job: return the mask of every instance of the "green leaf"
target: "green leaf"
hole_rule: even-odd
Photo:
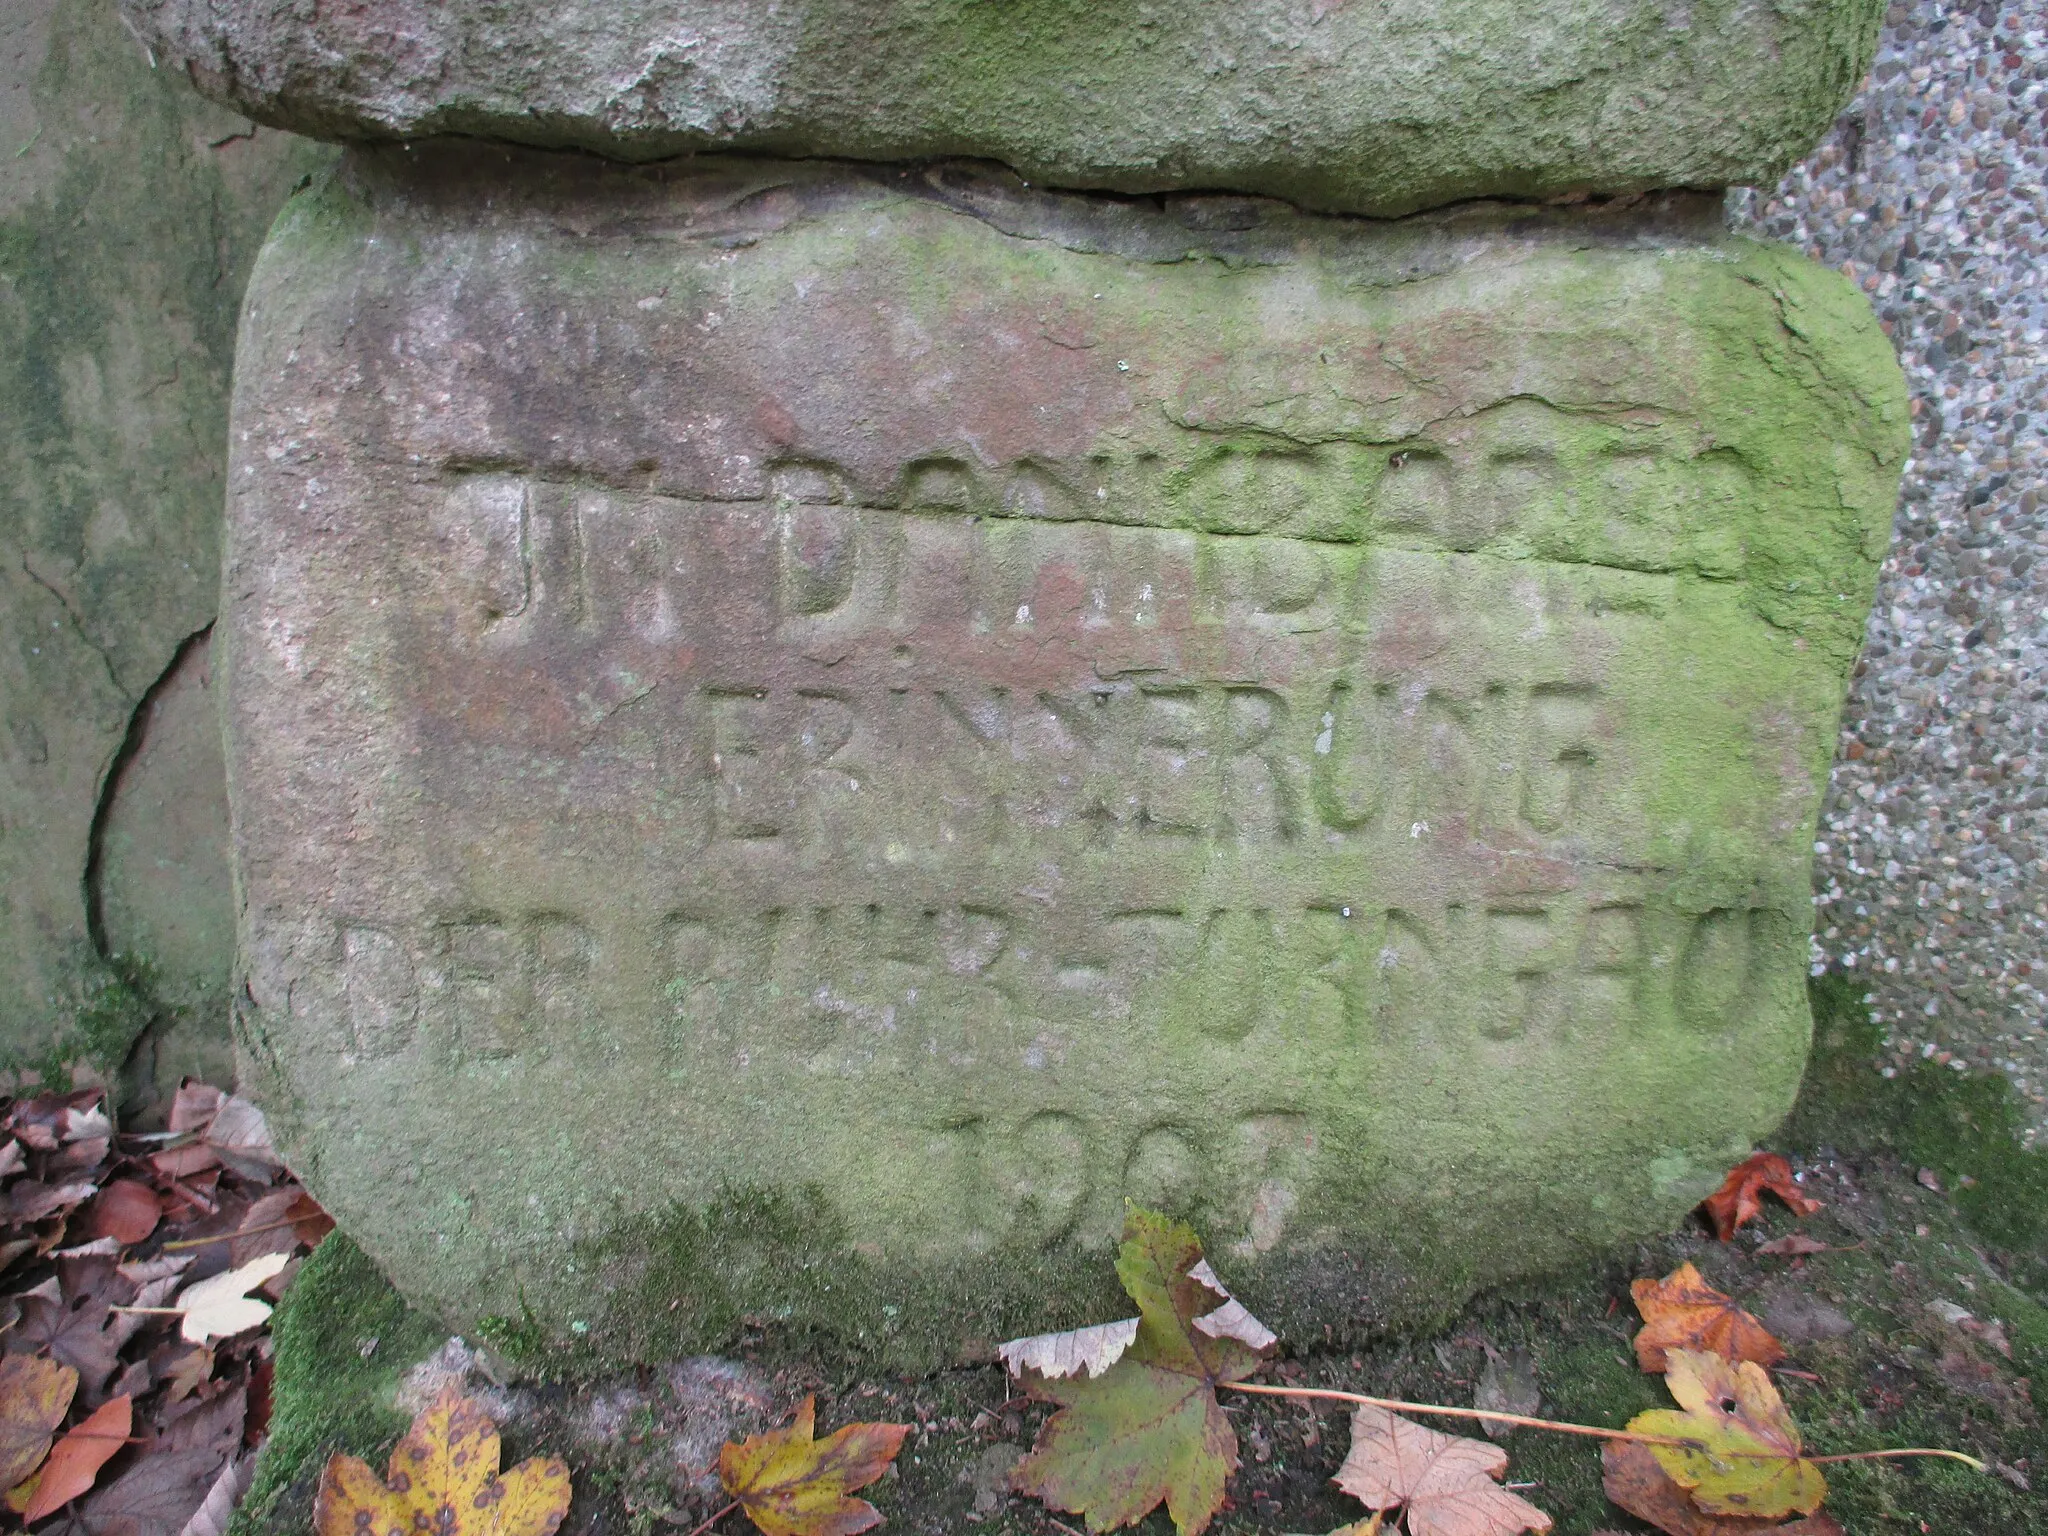
[[[1217,1385],[1244,1379],[1256,1371],[1273,1337],[1214,1281],[1192,1228],[1132,1207],[1115,1268],[1139,1310],[1137,1333],[1115,1362],[1096,1374],[1055,1378],[1027,1368],[1022,1377],[1032,1395],[1060,1406],[1041,1431],[1036,1448],[1011,1471],[1011,1487],[1064,1511],[1084,1515],[1090,1531],[1101,1532],[1136,1523],[1163,1502],[1181,1536],[1199,1536],[1222,1505],[1226,1481],[1238,1464],[1236,1435],[1216,1398]]]

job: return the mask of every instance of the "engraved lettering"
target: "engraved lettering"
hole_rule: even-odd
[[[780,836],[788,809],[785,798],[777,793],[773,769],[766,756],[770,724],[766,690],[713,691],[708,694],[712,721],[712,769],[717,785],[717,835],[733,839],[762,839]]]
[[[803,506],[785,508],[777,515],[781,611],[787,615],[814,616],[830,612],[845,603],[854,590],[859,545],[857,515],[849,510],[833,507]]]
[[[444,557],[454,576],[450,589],[467,597],[471,620],[487,628],[526,613],[532,593],[528,524],[530,494],[525,480],[511,476],[481,476],[461,482],[443,502],[436,526]]]
[[[1287,839],[1298,832],[1298,816],[1292,766],[1283,755],[1289,739],[1289,711],[1285,700],[1270,688],[1238,687],[1224,691],[1227,750],[1222,764],[1225,817],[1223,832],[1240,838]]]
[[[1530,701],[1527,730],[1528,762],[1522,790],[1521,817],[1528,825],[1540,832],[1553,833],[1563,829],[1584,806],[1595,756],[1594,726],[1598,708],[1590,689],[1560,684],[1537,689]]]
[[[378,928],[351,924],[344,928],[342,938],[342,976],[353,1047],[362,1057],[375,1058],[396,1054],[411,1043],[420,1007],[419,982],[412,959],[399,939]]]
[[[1679,963],[1676,983],[1679,1018],[1687,1025],[1700,1031],[1724,1031],[1738,1025],[1754,959],[1756,914],[1752,909],[1722,909],[1709,910],[1694,922]]]

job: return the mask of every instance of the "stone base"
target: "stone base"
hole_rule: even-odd
[[[630,1351],[656,1298],[666,1350],[708,1347],[757,1312],[931,1357],[1095,1315],[1095,1275],[1129,1197],[1194,1219],[1225,1278],[1281,1329],[1442,1314],[1474,1287],[1675,1221],[1790,1105],[1805,1053],[1809,851],[1839,703],[1885,540],[1907,431],[1899,371],[1859,292],[1790,252],[1725,237],[1714,200],[1676,196],[1575,213],[1489,205],[1380,225],[1235,196],[1131,201],[1038,193],[996,173],[707,160],[635,169],[477,145],[360,151],[286,212],[258,266],[238,364],[225,646],[245,968],[244,1060],[295,1169],[411,1297],[464,1326],[487,1314]]]

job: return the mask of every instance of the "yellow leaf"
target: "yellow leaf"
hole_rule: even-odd
[[[1715,1354],[1674,1348],[1667,1351],[1666,1382],[1681,1409],[1647,1411],[1629,1422],[1630,1431],[1686,1442],[1679,1445],[1653,1444],[1650,1448],[1660,1466],[1689,1493],[1697,1507],[1711,1514],[1777,1518],[1795,1511],[1809,1515],[1824,1501],[1827,1486],[1819,1467],[1803,1459],[1800,1434],[1765,1371],[1753,1362],[1731,1362]]]
[[[31,1354],[10,1353],[0,1358],[0,1486],[11,1487],[19,1483],[38,1467],[51,1446],[54,1431],[68,1412],[78,1381],[77,1370]]]
[[[729,1495],[766,1536],[850,1536],[879,1524],[882,1518],[874,1506],[849,1494],[882,1476],[908,1432],[910,1426],[863,1422],[847,1425],[821,1441],[814,1440],[814,1399],[807,1398],[790,1426],[725,1445],[720,1452],[720,1477]]]
[[[559,1458],[532,1458],[500,1476],[501,1446],[494,1424],[477,1404],[450,1388],[417,1417],[392,1454],[386,1480],[380,1480],[367,1463],[337,1453],[323,1471],[314,1511],[317,1536],[553,1536],[567,1512],[571,1494],[568,1468]]]

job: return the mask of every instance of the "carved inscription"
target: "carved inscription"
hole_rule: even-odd
[[[560,1040],[586,1007],[600,964],[650,980],[633,1007],[680,1047],[744,1036],[750,1045],[822,1060],[852,1044],[903,1055],[1038,1071],[1043,1068],[1045,1028],[1112,1019],[1162,1043],[1247,1050],[1313,1035],[1364,1046],[1427,1045],[1451,1049],[1526,1039],[1549,1045],[1676,1025],[1697,1030],[1731,1028],[1763,946],[1795,937],[1785,921],[1762,909],[1715,909],[1696,915],[1642,902],[1595,903],[1569,892],[1512,906],[1370,907],[1365,899],[1287,910],[1259,907],[1060,913],[877,903],[675,913],[603,934],[559,912],[465,918],[428,924],[414,933],[344,922],[334,929],[353,1049],[377,1057],[410,1049],[424,1032],[458,1057],[490,1059]],[[1478,1011],[1446,1008],[1451,995],[1484,999]]]
[[[989,466],[946,452],[907,464],[888,506],[855,505],[832,464],[772,466],[767,501],[703,503],[493,471],[433,489],[390,580],[419,598],[378,612],[398,650],[417,658],[411,748],[392,773],[418,800],[422,860],[449,873],[430,910],[338,913],[295,997],[350,1064],[393,1073],[657,1073],[683,1103],[704,1082],[763,1105],[882,1096],[894,1119],[857,1147],[919,1167],[918,1220],[981,1248],[1104,1241],[1127,1198],[1191,1216],[1247,1257],[1280,1243],[1349,1122],[1381,1094],[1424,1096],[1455,1121],[1458,1086],[1542,1080],[1557,1095],[1607,1062],[1742,1027],[1766,972],[1800,952],[1800,931],[1744,864],[1687,873],[1653,837],[1654,764],[1634,756],[1635,666],[1702,583],[1736,573],[1745,472],[1658,429],[1584,431],[1535,406],[1506,408],[1403,446],[1216,441],[1185,462]],[[504,828],[501,837],[444,845],[441,826]]]

